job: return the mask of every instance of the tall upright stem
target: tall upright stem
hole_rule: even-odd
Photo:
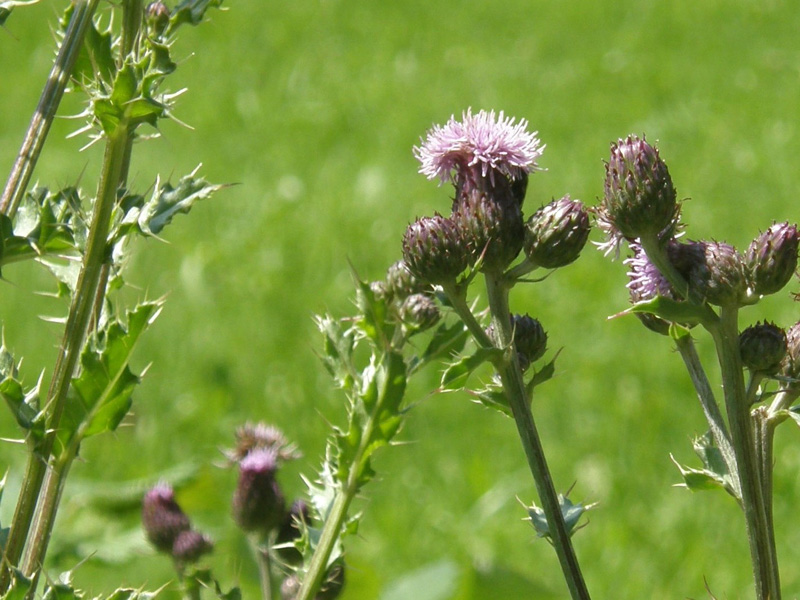
[[[713,337],[720,363],[726,407],[741,488],[743,508],[758,600],[779,600],[781,596],[777,558],[769,529],[761,482],[760,467],[755,444],[755,439],[749,404],[747,400],[738,340],[738,309],[734,306],[723,306],[720,311],[720,322],[709,330]]]
[[[564,521],[559,502],[529,405],[528,398],[521,370],[516,353],[513,349],[513,332],[509,314],[508,291],[501,276],[486,274],[486,285],[492,320],[501,347],[508,349],[503,362],[498,368],[502,384],[507,397],[547,521],[551,540],[573,600],[589,600],[590,596],[581,572],[580,566]]]
[[[62,98],[68,81],[81,48],[85,34],[100,0],[73,0],[74,8],[61,45],[20,149],[0,199],[0,212],[13,218],[27,187],[46,139],[55,114]]]

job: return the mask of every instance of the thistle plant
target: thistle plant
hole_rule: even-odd
[[[97,15],[98,0],[77,0],[69,4],[58,27],[59,52],[0,200],[0,267],[19,262],[42,265],[56,277],[57,293],[68,302],[64,331],[52,372],[41,376],[33,387],[25,385],[19,361],[4,343],[0,351],[0,392],[20,429],[28,462],[10,529],[4,531],[3,561],[0,567],[0,595],[17,598],[34,598],[68,475],[86,439],[115,429],[131,409],[133,392],[141,377],[128,366],[138,340],[162,309],[162,300],[145,300],[128,310],[118,305],[113,292],[125,286],[122,267],[136,237],[157,237],[176,214],[188,212],[196,200],[208,197],[222,186],[209,184],[193,172],[174,184],[157,179],[151,193],[144,195],[129,188],[127,178],[134,143],[145,127],[155,128],[171,116],[176,95],[168,92],[163,82],[176,68],[169,51],[180,25],[201,23],[207,8],[220,5],[220,0],[185,0],[170,9],[160,2],[145,7],[141,1],[127,0],[107,10],[120,12],[117,19]],[[29,184],[61,98],[68,88],[85,95],[85,134],[105,147],[96,192],[87,192],[72,186],[55,190]],[[208,549],[207,539],[185,525],[166,488],[155,491],[144,511],[158,546],[169,550],[180,563],[191,563]],[[147,593],[128,590],[126,597],[151,597]],[[4,3],[2,19],[6,19],[13,4]],[[44,596],[56,593],[49,582]],[[160,523],[167,530],[155,533]]]
[[[606,165],[605,196],[596,210],[597,222],[608,238],[602,246],[607,253],[617,252],[626,244],[632,254],[627,260],[631,311],[651,330],[671,338],[686,365],[710,430],[693,443],[704,467],[699,469],[678,465],[686,486],[693,490],[714,488],[723,489],[735,499],[743,511],[752,564],[757,598],[777,600],[781,595],[772,513],[773,434],[778,424],[798,414],[792,407],[797,398],[797,324],[786,332],[773,323],[761,322],[739,331],[739,310],[756,304],[764,296],[779,292],[788,284],[796,270],[799,238],[796,225],[776,222],[755,238],[743,254],[727,243],[715,241],[682,241],[681,206],[669,172],[656,147],[632,135],[611,145],[611,157]],[[722,385],[724,416],[695,347],[692,331],[705,330],[714,341]]]

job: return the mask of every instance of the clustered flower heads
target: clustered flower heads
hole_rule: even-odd
[[[146,537],[157,550],[171,555],[174,560],[180,564],[194,563],[203,555],[211,551],[213,547],[212,541],[205,535],[193,529],[189,518],[180,507],[175,499],[174,490],[167,483],[159,483],[145,494],[142,504],[142,522]]]
[[[588,237],[589,221],[583,205],[566,197],[564,201],[540,210],[526,228],[522,208],[530,173],[539,168],[537,162],[544,148],[535,132],[527,132],[527,121],[508,118],[502,113],[481,111],[475,114],[467,110],[460,121],[453,117],[443,126],[434,126],[421,146],[413,150],[421,164],[420,172],[429,178],[452,183],[455,190],[450,216],[423,217],[408,226],[403,239],[404,263],[415,278],[425,283],[437,285],[453,284],[467,269],[479,268],[488,273],[501,274],[526,246],[526,254],[536,267],[555,268],[572,262],[580,252]]]
[[[673,300],[720,306],[740,306],[756,303],[761,296],[777,293],[788,283],[797,267],[799,237],[797,227],[788,223],[774,224],[754,240],[744,254],[725,242],[703,240],[684,242],[678,240],[682,227],[680,220],[680,205],[667,167],[656,149],[644,140],[632,135],[611,145],[611,157],[606,165],[605,192],[602,202],[595,210],[598,225],[606,234],[606,242],[600,246],[605,252],[618,251],[621,244],[628,242],[633,255],[627,260],[630,298],[633,303],[648,301],[660,296]],[[655,316],[638,314],[647,327],[665,334],[669,325]],[[645,250],[660,252],[660,263],[669,262],[673,268],[670,274],[661,273]]]

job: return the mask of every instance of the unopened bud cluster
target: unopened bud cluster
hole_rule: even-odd
[[[630,266],[628,286],[632,303],[649,301],[659,296],[678,301],[736,307],[756,303],[761,296],[775,293],[784,288],[797,268],[799,237],[797,227],[788,223],[775,224],[754,239],[744,254],[731,245],[717,241],[679,241],[681,208],[667,167],[656,149],[644,140],[632,135],[611,145],[611,155],[606,167],[605,190],[603,201],[595,210],[599,227],[606,233],[607,241],[600,247],[607,251],[616,250],[626,241],[634,255],[625,262]],[[661,333],[667,333],[668,323],[652,315],[637,315],[650,328]],[[671,263],[672,273],[661,273],[644,250],[660,252],[659,264]]]
[[[757,372],[766,375],[773,375],[777,373],[787,353],[787,340],[785,332],[775,324],[768,322],[762,322],[749,327],[742,331],[739,338],[740,351],[742,362],[746,368],[753,372]]]
[[[164,483],[160,483],[148,491],[143,498],[142,507],[142,524],[147,539],[158,551],[168,554],[179,564],[187,564],[196,562],[200,557],[212,550],[213,544],[209,537],[193,529],[189,518],[177,503],[172,487]]]
[[[507,118],[502,114],[482,111],[475,115],[467,111],[460,122],[453,118],[443,127],[434,127],[421,147],[414,150],[421,163],[420,172],[429,177],[451,182],[456,190],[450,216],[422,217],[407,227],[403,240],[404,261],[413,275],[424,282],[436,285],[452,284],[468,269],[478,268],[487,273],[500,274],[517,258],[524,246],[528,257],[536,267],[554,268],[568,264],[576,259],[588,238],[589,220],[584,206],[568,197],[539,210],[526,225],[522,210],[530,172],[539,168],[536,162],[543,149],[535,133],[526,132],[527,122]]]

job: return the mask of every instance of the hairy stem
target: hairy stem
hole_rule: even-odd
[[[18,154],[0,199],[0,212],[13,218],[27,187],[46,139],[55,114],[62,98],[76,59],[79,54],[86,33],[100,0],[73,0],[74,8],[65,35]],[[18,557],[14,560],[11,553],[7,553],[8,558],[14,564]],[[20,551],[15,548],[14,552]]]
[[[516,353],[513,348],[513,335],[508,302],[508,290],[504,285],[502,276],[496,277],[487,273],[486,284],[492,319],[500,346],[507,349],[503,363],[498,369],[504,390],[507,396],[547,522],[551,539],[573,600],[586,600],[590,598],[561,510],[559,502],[529,405],[526,389]]]

